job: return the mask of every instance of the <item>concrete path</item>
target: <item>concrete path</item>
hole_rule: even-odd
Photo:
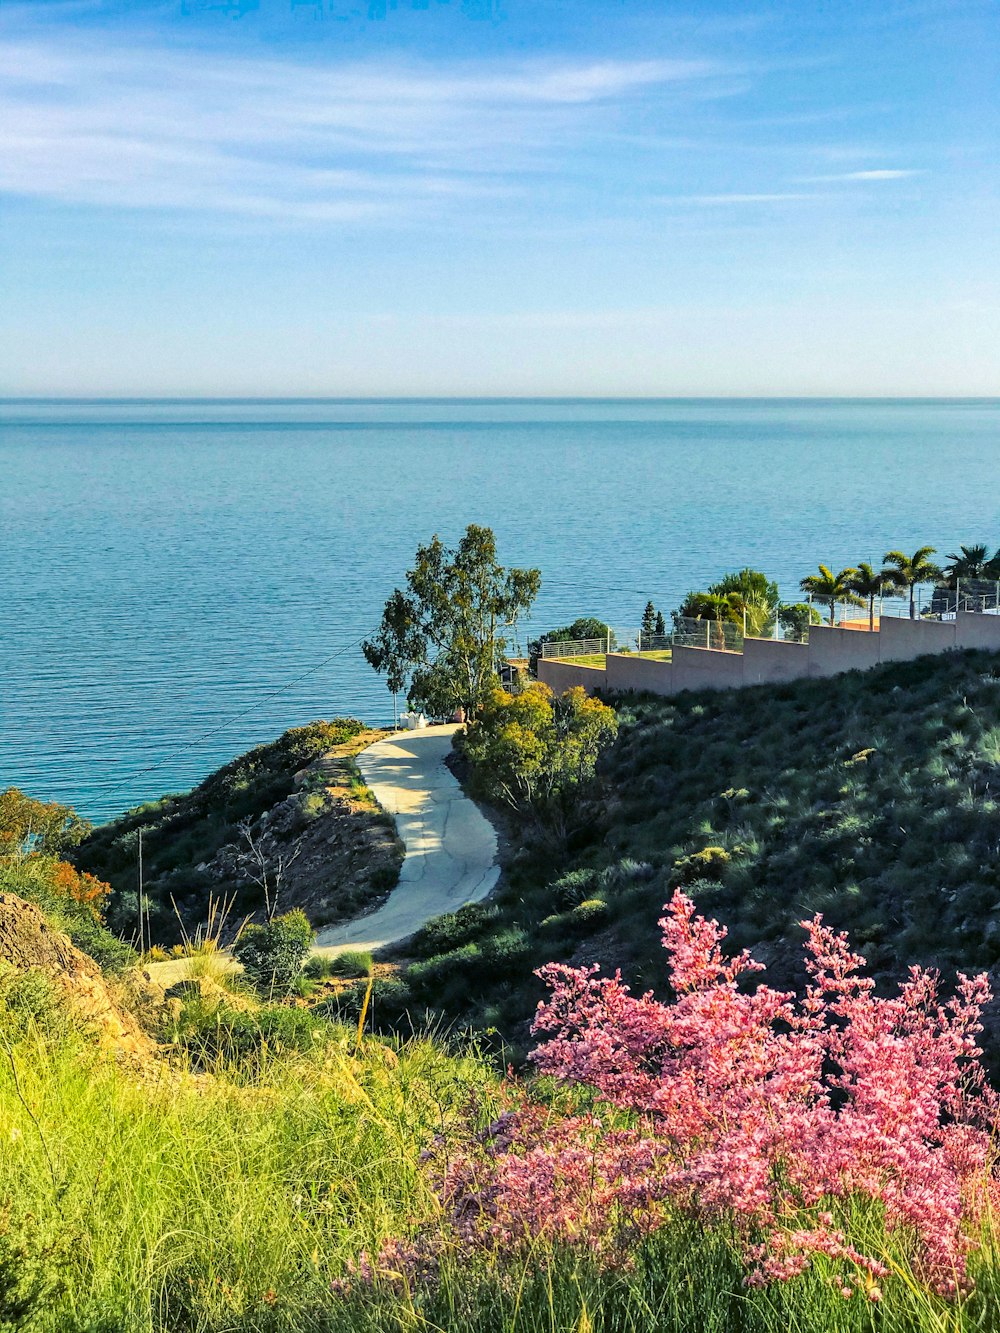
[[[314,952],[334,954],[345,948],[374,949],[411,935],[432,917],[485,898],[495,886],[499,875],[496,832],[463,790],[445,763],[457,725],[448,725],[395,734],[373,744],[355,758],[362,775],[383,808],[394,815],[406,852],[398,884],[382,907],[351,922],[319,932]]]

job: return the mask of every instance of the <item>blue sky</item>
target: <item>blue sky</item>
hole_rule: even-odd
[[[742,4],[591,0],[263,0],[91,3],[86,0],[38,0],[0,5],[0,393],[296,395],[579,394],[1000,394],[1000,14],[994,0]]]

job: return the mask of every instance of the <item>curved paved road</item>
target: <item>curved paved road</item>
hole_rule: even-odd
[[[377,742],[356,757],[361,774],[383,808],[393,815],[406,851],[398,885],[381,908],[351,922],[319,932],[313,952],[333,954],[347,947],[374,949],[411,935],[430,918],[484,898],[491,892],[499,877],[496,831],[465,794],[445,763],[457,725],[433,726],[421,731],[397,733]]]

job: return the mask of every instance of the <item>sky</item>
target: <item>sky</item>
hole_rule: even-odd
[[[121,0],[0,2],[0,394],[89,396],[1000,395],[1000,11],[995,0],[795,0],[762,4],[688,0]]]

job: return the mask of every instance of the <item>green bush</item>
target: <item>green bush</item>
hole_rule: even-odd
[[[234,956],[243,967],[246,977],[259,993],[269,997],[287,994],[301,971],[312,942],[313,930],[304,913],[297,909],[275,918],[262,925],[252,924],[245,929],[233,949]]]
[[[589,925],[599,920],[607,915],[608,905],[601,899],[590,899],[582,902],[570,913],[570,919],[572,923],[578,925],[585,924]]]
[[[37,967],[22,972],[0,960],[0,1029],[9,1040],[19,1040],[32,1026],[44,1031],[56,1019],[58,1007],[52,985],[47,975]]]
[[[304,974],[310,979],[320,980],[332,977],[347,978],[351,979],[370,976],[373,969],[373,960],[370,952],[363,950],[345,950],[335,955],[314,955],[308,959],[303,969]]]
[[[369,981],[360,980],[334,997],[316,1006],[314,1012],[351,1025],[357,1024],[368,997],[367,1023],[370,1029],[377,1031],[395,1031],[406,1029],[412,1032],[415,1024],[419,1030],[420,1013],[416,1012],[416,999],[409,985],[398,976],[376,977],[371,982],[370,997],[368,993]]]
[[[215,1073],[223,1072],[255,1078],[259,1076],[269,1061],[277,1059],[290,1052],[310,1051],[319,1043],[338,1040],[341,1032],[326,1016],[307,1009],[274,1004],[251,1012],[222,1005],[214,1006],[195,997],[185,1005],[173,1034],[176,1045],[188,1053],[195,1068]]]
[[[469,943],[444,953],[435,955],[425,961],[412,964],[407,970],[406,979],[415,993],[426,997],[429,1002],[434,1002],[457,978],[467,976],[471,970],[481,966],[483,954],[478,944]]]
[[[427,958],[445,953],[482,936],[491,926],[496,916],[496,909],[492,905],[478,903],[464,905],[455,912],[443,914],[428,921],[414,937],[412,947],[415,954]]]
[[[676,885],[686,886],[703,879],[718,879],[719,875],[731,861],[731,854],[721,847],[711,846],[689,855],[681,857],[673,862],[672,877]]]
[[[598,876],[596,871],[587,869],[576,869],[560,876],[550,887],[553,904],[562,911],[576,907],[589,895],[596,885]]]

